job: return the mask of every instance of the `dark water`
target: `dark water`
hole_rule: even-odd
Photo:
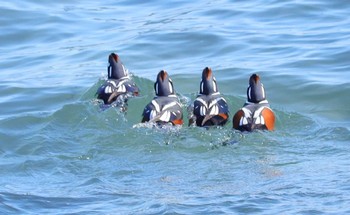
[[[75,2],[15,1],[2,3],[0,7],[0,55],[0,214],[344,214],[349,213],[350,192],[350,113],[349,86],[350,70],[350,4],[346,1],[174,1],[170,2],[154,1],[134,1]],[[253,73],[260,73],[268,98],[277,116],[275,132],[242,133],[232,130],[232,121],[222,128],[205,129],[185,126],[179,128],[159,128],[140,124],[142,110],[154,95],[153,84],[156,74],[162,69],[166,69],[172,78],[185,109],[197,95],[202,68],[212,66],[221,92],[229,103],[231,115],[243,105],[249,76]],[[141,89],[141,96],[130,100],[127,113],[122,113],[117,107],[101,111],[94,94],[107,76],[107,58],[110,52],[117,52]]]

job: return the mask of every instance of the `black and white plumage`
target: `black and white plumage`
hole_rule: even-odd
[[[174,88],[173,83],[169,76],[167,72],[162,70],[158,73],[156,81],[154,85],[154,88],[156,95],[150,103],[144,108],[142,122],[154,122],[160,124],[172,123],[174,125],[183,125],[183,114],[182,107],[176,94]]]
[[[114,102],[118,99],[121,99],[124,103],[129,97],[139,95],[139,90],[135,83],[131,80],[129,76],[127,71],[121,61],[118,55],[112,52],[109,56],[108,79],[104,82],[102,86],[100,86],[96,93],[97,94],[97,98],[103,100],[104,104],[110,104]]]
[[[233,128],[242,131],[252,131],[257,129],[262,130],[273,130],[275,122],[275,115],[266,99],[265,90],[258,74],[252,74],[249,80],[249,85],[247,89],[247,100],[242,108],[236,112],[233,118]]]
[[[221,95],[218,89],[217,83],[212,71],[210,67],[205,67],[202,73],[202,79],[200,83],[200,90],[199,94],[195,100],[193,104],[193,114],[190,120],[189,124],[194,124],[194,123],[198,126],[203,126],[224,125],[227,121],[229,117],[229,111],[227,103],[225,99]]]

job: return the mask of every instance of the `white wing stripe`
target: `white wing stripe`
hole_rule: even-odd
[[[248,123],[247,118],[245,117],[243,117],[243,122],[242,123],[243,125],[247,125]]]
[[[259,117],[261,118],[261,124],[263,124],[264,126],[265,122],[264,117],[263,116]]]
[[[202,106],[200,106],[200,115],[202,116],[206,115],[206,107]]]
[[[216,105],[212,107],[210,111],[210,114],[208,115],[217,115],[219,113],[219,109],[217,105]]]
[[[112,93],[112,88],[109,86],[108,85],[105,89],[105,93]]]
[[[152,110],[150,113],[149,117],[151,121],[156,115],[156,111]]]
[[[248,109],[243,107],[241,110],[243,111],[245,116],[248,117],[252,116],[251,115],[251,111]]]
[[[170,115],[171,115],[170,111],[165,111],[159,119],[162,121],[168,122],[170,119]]]
[[[200,98],[197,98],[196,100],[203,104],[207,109],[208,107],[207,101],[206,103],[203,99]]]
[[[153,107],[155,107],[157,112],[160,112],[160,107],[158,103],[154,100],[153,99],[151,103],[155,106]]]
[[[263,106],[261,107],[257,110],[254,112],[254,114],[253,118],[258,118],[261,114],[262,110],[266,107]]]
[[[162,109],[165,110],[172,107],[177,105],[177,102],[171,102],[171,103],[164,105]]]

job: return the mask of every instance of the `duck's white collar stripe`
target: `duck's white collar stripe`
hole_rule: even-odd
[[[211,94],[209,95],[220,95],[220,92],[216,92]],[[206,95],[201,93],[200,93],[197,95]]]
[[[259,102],[260,103],[255,103],[247,101],[246,100],[245,104],[268,104],[268,101],[266,99]]]

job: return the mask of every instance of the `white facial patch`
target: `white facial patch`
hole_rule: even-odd
[[[173,88],[171,82],[169,82],[169,87],[170,93],[173,93]]]
[[[264,99],[265,97],[265,91],[262,83],[261,85],[262,89],[262,94]]]
[[[251,87],[248,87],[248,100],[251,100]]]
[[[158,89],[158,81],[155,85],[155,89],[157,96],[159,94]]]
[[[213,78],[213,86],[214,92],[217,92],[218,91],[217,86],[216,80],[217,79]]]

